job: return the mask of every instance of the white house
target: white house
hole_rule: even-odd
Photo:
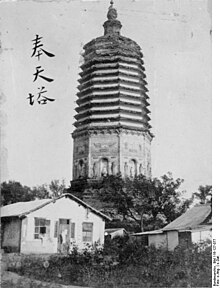
[[[20,202],[5,206],[1,208],[2,236],[2,248],[10,252],[31,253],[66,253],[73,244],[82,249],[87,244],[91,244],[98,243],[102,245],[104,242],[105,224],[105,220],[111,220],[110,218],[87,204],[73,195],[67,193],[55,199],[46,199],[27,202]]]
[[[175,249],[179,245],[188,245],[191,243],[197,243],[204,240],[212,238],[212,213],[210,204],[205,205],[197,205],[185,212],[185,213],[163,228],[159,230],[149,231],[138,233],[132,235],[142,240],[145,244],[149,245],[153,245],[158,248],[161,247],[165,248],[171,251]]]

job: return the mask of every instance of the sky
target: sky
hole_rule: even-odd
[[[2,43],[1,64],[2,69],[1,92],[1,181],[15,180],[24,185],[34,186],[49,182],[54,179],[64,179],[68,187],[72,173],[72,141],[71,134],[74,128],[73,124],[76,105],[76,95],[83,49],[83,45],[95,38],[103,35],[103,27],[110,1],[104,0],[67,0],[53,1],[8,1],[1,3],[1,39]],[[212,114],[211,97],[211,0],[114,0],[118,13],[118,18],[122,24],[121,34],[137,42],[142,47],[149,91],[152,132],[155,136],[152,142],[152,177],[158,177],[170,171],[174,177],[185,179],[181,190],[186,190],[188,195],[196,191],[200,185],[212,184],[212,158],[211,119]],[[32,56],[33,40],[37,34],[42,37],[43,48],[49,52],[53,53],[55,57],[41,56],[40,61]],[[56,100],[40,106],[36,100],[38,88],[43,86],[47,89],[47,96]],[[44,69],[43,75],[55,80],[50,83],[39,78],[33,83],[37,65]],[[35,102],[31,106],[27,98],[30,92],[34,95]]]

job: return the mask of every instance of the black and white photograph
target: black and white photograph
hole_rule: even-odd
[[[1,133],[1,284],[3,288],[31,287],[66,288],[83,288],[220,287],[220,253],[217,236],[217,219],[212,226],[213,212],[218,210],[216,197],[212,198],[212,20],[212,0],[7,0],[1,0],[0,5],[1,37],[1,75],[0,79]]]

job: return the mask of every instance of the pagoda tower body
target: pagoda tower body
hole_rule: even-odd
[[[145,71],[143,64],[141,48],[135,41],[120,35],[121,24],[117,17],[117,12],[112,2],[107,15],[108,20],[104,24],[104,36],[99,37],[91,41],[84,46],[84,62],[81,66],[82,71],[80,75],[77,97],[77,101],[75,129],[72,134],[73,140],[73,167],[72,184],[82,178],[99,179],[103,176],[110,175],[115,175],[120,172],[123,177],[132,177],[141,174],[151,178],[151,154],[150,149],[152,137],[150,130],[149,105],[146,84],[147,86]]]

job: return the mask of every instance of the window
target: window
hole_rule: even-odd
[[[82,230],[83,242],[92,242],[93,227],[93,223],[83,223],[82,226]]]
[[[50,220],[47,220],[43,218],[35,218],[35,224],[34,239],[38,239],[42,238],[39,236],[42,235],[44,236],[45,234],[48,235],[50,234]]]

